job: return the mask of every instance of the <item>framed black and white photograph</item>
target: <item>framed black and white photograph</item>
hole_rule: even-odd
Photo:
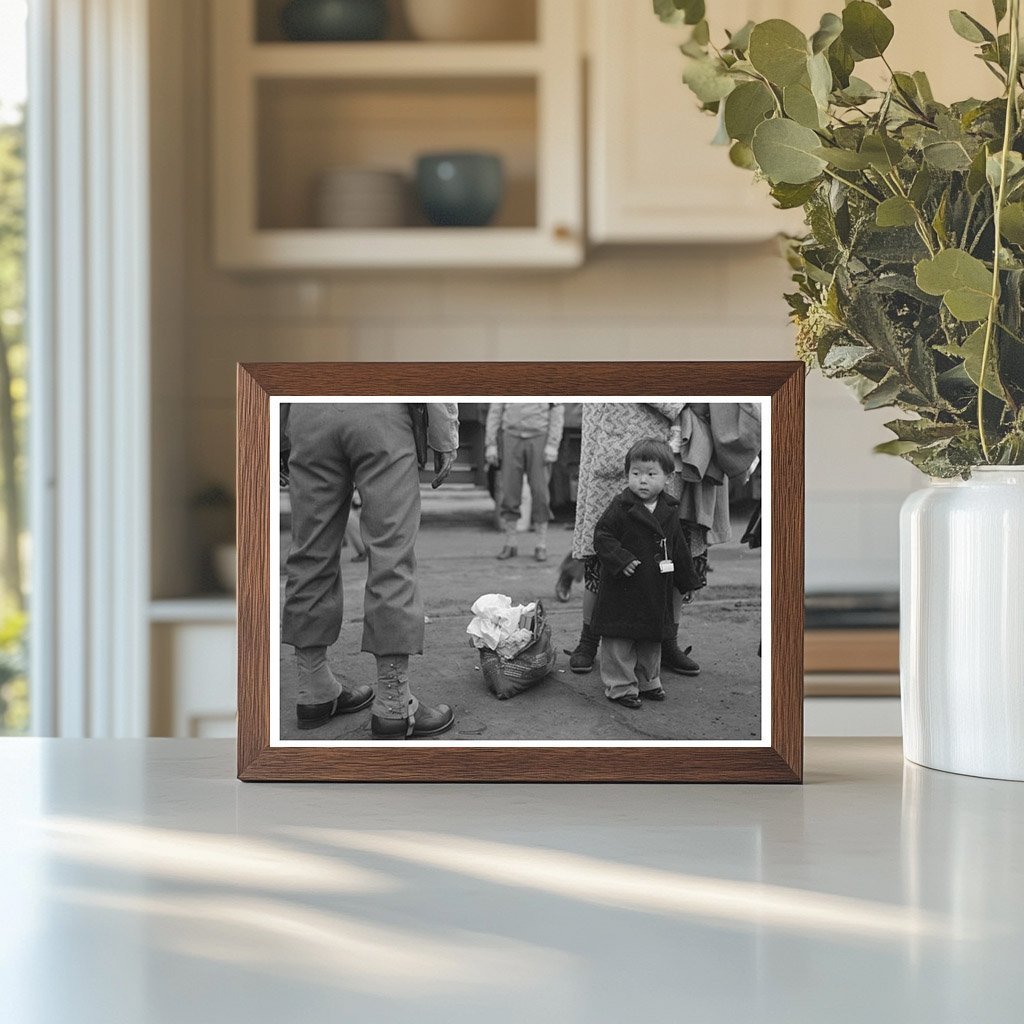
[[[799,363],[375,364],[251,364],[239,367],[239,776],[244,779],[507,781],[800,781],[801,757],[803,367]]]

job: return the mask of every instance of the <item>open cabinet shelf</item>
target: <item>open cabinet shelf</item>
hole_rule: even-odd
[[[213,231],[216,263],[237,270],[417,267],[572,267],[583,259],[581,70],[577,6],[560,0],[537,0],[535,40],[473,43],[429,43],[406,39],[361,43],[299,43],[267,40],[256,23],[267,11],[253,0],[220,0],[212,7],[214,108],[212,124],[214,187]],[[430,225],[416,197],[415,168],[421,154],[480,151],[500,157],[505,181],[500,207],[487,226],[470,229]],[[325,220],[315,199],[327,176],[340,170],[385,172],[401,180],[400,214],[392,213],[388,226],[335,227]]]

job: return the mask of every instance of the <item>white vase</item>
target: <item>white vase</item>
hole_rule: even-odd
[[[969,480],[937,481],[908,497],[901,512],[901,603],[900,654],[904,755],[911,761],[932,768],[963,774],[1024,781],[1024,467],[980,467]]]

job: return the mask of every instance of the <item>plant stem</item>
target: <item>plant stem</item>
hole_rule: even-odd
[[[916,228],[919,235],[932,257],[936,256],[936,251],[932,243],[930,228],[922,213],[913,202],[911,202],[898,176],[898,172],[894,168],[891,175],[882,175],[883,180],[887,181],[897,194],[908,202],[912,208],[917,222]],[[936,237],[935,242],[941,246],[940,240]]]
[[[864,196],[877,206],[880,200],[858,185],[848,180],[837,175],[826,167],[823,172],[834,180],[850,188]]]
[[[1018,83],[1019,57],[1019,26],[1020,0],[1010,0],[1010,17],[1009,30],[1011,50],[1010,55],[1010,72],[1007,83],[1006,110],[998,191],[995,197],[994,222],[994,246],[993,271],[989,311],[986,323],[978,387],[978,420],[980,441],[986,462],[991,463],[992,457],[984,421],[984,402],[986,375],[991,352],[993,334],[998,312],[999,290],[1001,263],[1001,222],[1006,190],[1008,156],[1011,147],[1013,123],[1016,115],[1016,91]]]
[[[779,117],[785,117],[781,101],[776,93],[774,88],[767,78],[755,71],[754,74],[757,79],[761,81],[768,90],[775,104],[776,112]]]

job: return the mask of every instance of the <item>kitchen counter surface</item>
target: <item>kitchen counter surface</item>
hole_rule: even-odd
[[[13,1024],[314,1021],[561,1022],[645,1021],[744,1022],[1016,1022],[1024,1017],[1024,785],[941,774],[902,762],[898,740],[808,740],[805,786],[242,785],[235,781],[231,741],[94,741],[0,740],[0,866],[4,892],[0,922],[2,1019]]]

